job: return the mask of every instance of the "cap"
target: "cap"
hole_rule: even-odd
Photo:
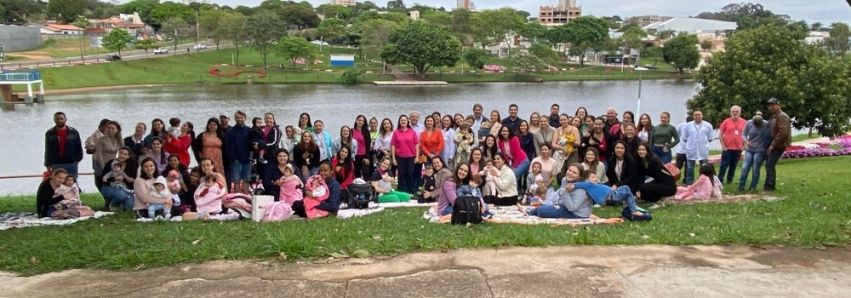
[[[773,97],[772,97],[767,100],[766,104],[778,104],[780,103],[778,99]]]

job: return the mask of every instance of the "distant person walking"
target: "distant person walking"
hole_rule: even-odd
[[[78,175],[78,163],[83,159],[83,150],[81,138],[77,130],[67,125],[67,118],[64,112],[56,112],[53,118],[55,126],[48,130],[45,134],[45,142],[44,165],[49,171],[61,168],[76,179]]]
[[[741,107],[733,105],[730,110],[731,117],[724,120],[719,127],[719,137],[722,149],[722,155],[720,169],[718,177],[722,183],[729,184],[733,181],[737,165],[742,153],[744,146],[744,140],[742,136],[745,127],[746,121],[740,117],[741,111]]]
[[[776,165],[781,156],[791,141],[791,123],[790,118],[786,113],[781,110],[780,101],[776,98],[771,98],[767,101],[768,109],[772,112],[772,117],[770,121],[770,125],[771,141],[767,151],[766,172],[766,177],[763,189],[765,191],[774,191],[776,187]]]

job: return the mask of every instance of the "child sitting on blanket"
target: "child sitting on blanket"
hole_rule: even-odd
[[[678,187],[675,199],[678,200],[699,200],[720,199],[722,195],[723,186],[715,174],[714,166],[707,163],[700,167],[700,176],[691,186],[682,186]]]
[[[203,218],[208,215],[216,214],[222,212],[222,200],[225,194],[223,190],[223,186],[218,183],[215,175],[208,175],[204,177],[204,183],[197,188],[195,194],[196,208],[199,218]]]
[[[160,176],[159,178],[158,176],[149,190],[149,193],[153,198],[165,200],[171,200],[172,196],[167,187],[167,182],[164,177]],[[163,219],[169,219],[171,216],[171,212],[170,208],[165,207],[165,204],[155,203],[149,203],[147,207],[148,213],[148,218]],[[163,211],[163,217],[157,216],[155,218],[156,211],[161,210]]]
[[[126,185],[124,181],[126,175],[124,170],[126,165],[126,162],[121,162],[114,160],[110,171],[103,176],[102,179],[103,182],[109,182],[111,186],[117,188],[130,195],[133,195],[133,190],[129,190]]]
[[[280,191],[278,201],[288,203],[286,204],[292,205],[295,201],[303,199],[302,189],[303,185],[301,179],[294,175],[294,167],[288,163],[283,172],[283,176],[275,183],[280,186]]]
[[[179,195],[184,189],[180,175],[177,170],[172,170],[168,172],[168,177],[166,178],[167,182],[167,186],[172,195],[172,200],[175,206],[181,206],[181,200]]]
[[[571,183],[565,187],[569,190],[576,189],[582,189],[586,191],[589,197],[597,204],[601,205],[606,204],[610,205],[619,204],[626,204],[632,213],[638,216],[642,216],[642,211],[646,212],[645,210],[637,206],[635,197],[628,186],[622,186],[615,188],[598,182],[595,170],[586,170],[585,175],[589,178],[585,181]]]
[[[426,203],[432,203],[436,201],[435,197],[433,195],[437,193],[435,190],[436,184],[434,174],[434,169],[430,166],[424,166],[423,186],[422,184],[417,195],[417,202],[421,204]]]
[[[526,178],[526,189],[523,194],[525,196],[527,204],[531,204],[531,200],[535,195],[536,191],[538,188],[538,183],[537,179],[539,175],[542,183],[543,181],[543,176],[541,175],[542,169],[541,163],[536,161],[530,165],[530,170]]]
[[[64,207],[67,207],[81,204],[80,195],[80,190],[73,176],[69,175],[61,185],[55,190],[54,194],[54,198],[62,196],[63,198],[58,204]]]

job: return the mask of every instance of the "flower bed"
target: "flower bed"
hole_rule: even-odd
[[[781,158],[804,158],[813,157],[832,156],[851,155],[851,135],[845,135],[835,139],[834,143],[842,149],[837,149],[831,148],[831,143],[814,143],[791,146],[787,147]]]

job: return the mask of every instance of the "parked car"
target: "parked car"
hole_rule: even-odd
[[[194,50],[199,51],[207,48],[207,45],[205,44],[195,44],[193,47]]]
[[[121,56],[113,54],[114,55],[109,55],[104,58],[108,61],[119,61],[121,60]]]
[[[166,54],[168,53],[168,49],[166,48],[158,48],[153,51],[153,52],[155,55],[162,54]]]

